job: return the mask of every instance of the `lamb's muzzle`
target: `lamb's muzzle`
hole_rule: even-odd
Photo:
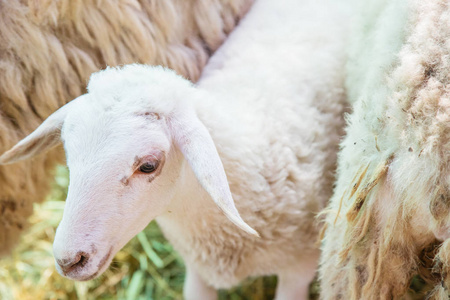
[[[65,258],[61,259],[55,258],[55,259],[61,270],[64,274],[66,274],[70,272],[75,270],[80,269],[88,262],[89,258],[89,254],[81,251],[77,253],[75,257]]]
[[[54,254],[57,270],[62,276],[81,281],[85,281],[94,278],[108,266],[113,247],[107,248],[103,248],[103,251],[98,251],[95,245],[91,243],[90,251],[71,251],[70,247],[77,248],[70,244],[65,244],[58,241],[54,245]]]

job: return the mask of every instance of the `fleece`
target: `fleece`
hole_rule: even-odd
[[[339,155],[336,186],[328,208],[324,212],[327,216],[324,232],[320,271],[322,290],[322,299],[398,299],[404,296],[414,275],[418,274],[436,288],[428,295],[433,299],[448,299],[449,269],[448,239],[450,235],[450,203],[449,199],[450,159],[450,102],[448,85],[450,44],[450,8],[447,1],[431,0],[404,0],[399,1],[367,1],[358,8],[349,49],[349,60],[347,66],[347,87],[349,99],[352,104],[352,112],[347,119],[346,137],[341,144],[341,150]]]

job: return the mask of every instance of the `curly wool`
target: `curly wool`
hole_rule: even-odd
[[[326,228],[323,241],[320,274],[323,288],[322,299],[398,299],[406,293],[413,275],[418,274],[437,287],[428,295],[433,299],[447,299],[450,286],[450,258],[448,242],[450,223],[449,179],[450,174],[450,99],[447,85],[450,74],[449,62],[450,48],[450,8],[448,2],[439,0],[406,0],[402,1],[372,1],[364,4],[365,13],[359,14],[365,18],[360,20],[351,49],[347,83],[350,99],[353,104],[353,112],[348,119],[347,136],[341,145],[342,149],[338,159],[337,185],[327,212]]]
[[[130,0],[117,2],[84,0],[72,1],[25,1],[13,0],[0,2],[0,152],[4,152],[33,130],[52,112],[70,100],[85,92],[84,87],[91,73],[105,67],[135,62],[166,65],[192,80],[196,81],[211,52],[217,49],[251,4],[253,0],[211,0],[165,1]],[[62,162],[63,152],[57,149],[52,154],[35,158],[32,162],[17,164],[13,166],[0,166],[0,254],[6,254],[17,241],[21,231],[25,228],[34,202],[43,200],[48,191],[53,168],[57,162]]]

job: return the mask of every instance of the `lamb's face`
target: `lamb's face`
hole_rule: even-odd
[[[81,117],[76,109],[66,118],[62,135],[67,156],[67,162],[70,172],[70,185],[63,218],[58,228],[54,243],[54,254],[58,271],[63,275],[76,280],[87,280],[103,272],[108,266],[115,253],[157,216],[163,213],[173,196],[180,167],[180,161],[176,149],[172,147],[165,116],[150,111],[118,113],[114,111],[105,112],[91,111],[87,108]]]
[[[180,171],[186,160],[200,184],[231,222],[250,234],[258,234],[242,220],[234,205],[223,166],[212,139],[203,123],[198,119],[191,103],[196,98],[201,97],[200,93],[185,80],[170,71],[157,67],[130,65],[122,68],[110,69],[94,74],[88,87],[89,93],[70,102],[54,113],[30,135],[0,157],[0,164],[10,163],[33,156],[50,148],[59,142],[60,134],[65,146],[67,161],[70,172],[70,185],[64,214],[54,240],[54,253],[58,271],[65,276],[77,280],[88,280],[101,274],[108,266],[115,253],[154,218],[164,212],[179,189]]]

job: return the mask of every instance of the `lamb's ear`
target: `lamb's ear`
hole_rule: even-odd
[[[60,141],[60,131],[69,110],[75,103],[78,98],[77,98],[62,107],[52,114],[33,132],[18,143],[11,149],[0,156],[0,164],[9,164],[29,158],[48,150],[57,145]]]
[[[242,219],[235,206],[228,183],[224,168],[214,143],[208,131],[202,122],[199,120],[194,111],[186,111],[181,114],[178,114],[170,119],[171,132],[176,144],[191,167],[201,185],[212,198],[217,205],[224,213],[228,219],[241,229],[252,235],[259,236],[257,232],[246,223]]]

